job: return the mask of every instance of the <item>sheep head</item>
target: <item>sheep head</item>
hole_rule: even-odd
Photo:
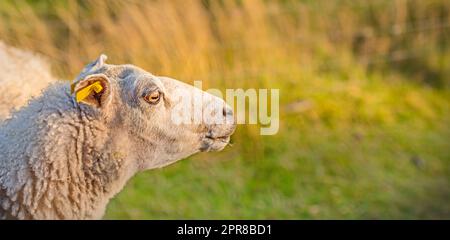
[[[87,111],[92,111],[102,115],[115,130],[126,132],[127,139],[132,145],[135,163],[139,170],[143,170],[162,167],[201,151],[216,151],[221,150],[228,144],[231,135],[235,129],[235,123],[232,109],[221,99],[192,86],[171,78],[155,76],[133,65],[114,65],[106,64],[106,55],[101,55],[98,59],[86,66],[72,85],[72,92],[77,102]]]

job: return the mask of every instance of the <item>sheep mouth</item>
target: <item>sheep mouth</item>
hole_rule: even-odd
[[[217,137],[210,136],[208,135],[203,138],[202,144],[200,148],[200,151],[204,152],[215,151],[219,151],[223,149],[228,145],[229,145],[230,139],[230,135],[226,135]]]

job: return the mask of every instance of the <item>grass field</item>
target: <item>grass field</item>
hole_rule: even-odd
[[[53,65],[55,74],[63,79],[73,79],[85,64],[104,51],[112,63],[132,63],[158,75],[168,75],[187,82],[202,80],[204,87],[235,88],[280,88],[280,132],[273,136],[259,136],[259,126],[240,125],[233,137],[233,146],[220,153],[202,153],[166,168],[139,173],[110,204],[106,215],[106,219],[273,219],[450,219],[450,3],[444,0],[316,1],[207,1],[8,1],[0,1],[0,39],[12,45],[38,52],[48,57]]]

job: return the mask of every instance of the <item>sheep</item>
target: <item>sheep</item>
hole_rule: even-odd
[[[40,94],[41,90],[45,88],[49,83],[55,80],[51,73],[49,64],[44,58],[33,53],[8,46],[0,41],[0,120],[9,117],[12,110],[16,110],[27,103],[30,97],[36,96]]]
[[[141,171],[163,167],[196,153],[204,151],[218,151],[227,146],[236,126],[231,108],[221,99],[206,93],[197,88],[168,77],[158,77],[132,64],[114,65],[105,63],[106,55],[101,55],[98,59],[87,65],[72,84],[61,81],[54,82],[39,96],[30,100],[28,105],[21,108],[0,125],[0,219],[98,219],[102,217],[109,200],[123,188],[125,184],[132,176]],[[210,114],[204,114],[205,120],[213,117],[225,120],[221,122],[207,121],[188,123],[176,123],[172,120],[174,109],[189,109],[193,103],[186,97],[179,96],[195,96],[193,100],[201,103],[202,107],[213,109]]]

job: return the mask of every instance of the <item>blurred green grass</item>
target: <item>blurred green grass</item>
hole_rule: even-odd
[[[329,112],[331,125],[324,124],[301,114],[287,115],[282,117],[283,130],[276,136],[260,137],[257,142],[241,136],[244,127],[240,128],[232,141],[243,148],[238,155],[233,148],[217,154],[202,154],[164,169],[142,173],[130,182],[123,192],[111,203],[106,217],[110,219],[143,219],[150,218],[173,219],[184,218],[207,219],[299,219],[404,219],[423,219],[448,218],[450,213],[449,162],[450,157],[449,144],[448,92],[442,93],[410,86],[394,86],[387,92],[382,82],[378,85],[368,87],[374,96],[386,96],[373,106],[360,106],[359,100],[348,96],[345,90],[338,92],[331,98],[326,92],[310,98],[314,102],[324,101],[320,105],[343,105],[345,114],[351,113],[355,118],[363,118],[367,113],[374,114],[370,123],[335,124],[332,120],[342,115]],[[408,96],[412,94],[427,103],[433,103],[429,112],[422,114],[409,104]],[[379,108],[377,113],[370,111],[365,107]],[[437,115],[429,119],[431,112]],[[391,119],[386,124],[385,119]]]
[[[253,219],[363,219],[421,219],[450,218],[450,47],[450,2],[441,0],[320,1],[130,1],[56,1],[0,1],[0,38],[10,44],[46,55],[53,63],[55,74],[66,79],[72,79],[85,64],[103,52],[108,54],[112,63],[132,63],[160,75],[168,75],[185,81],[202,80],[204,87],[237,88],[280,88],[280,132],[273,136],[259,136],[259,126],[241,125],[233,137],[233,146],[220,153],[202,153],[168,167],[138,174],[108,206],[106,219]]]

